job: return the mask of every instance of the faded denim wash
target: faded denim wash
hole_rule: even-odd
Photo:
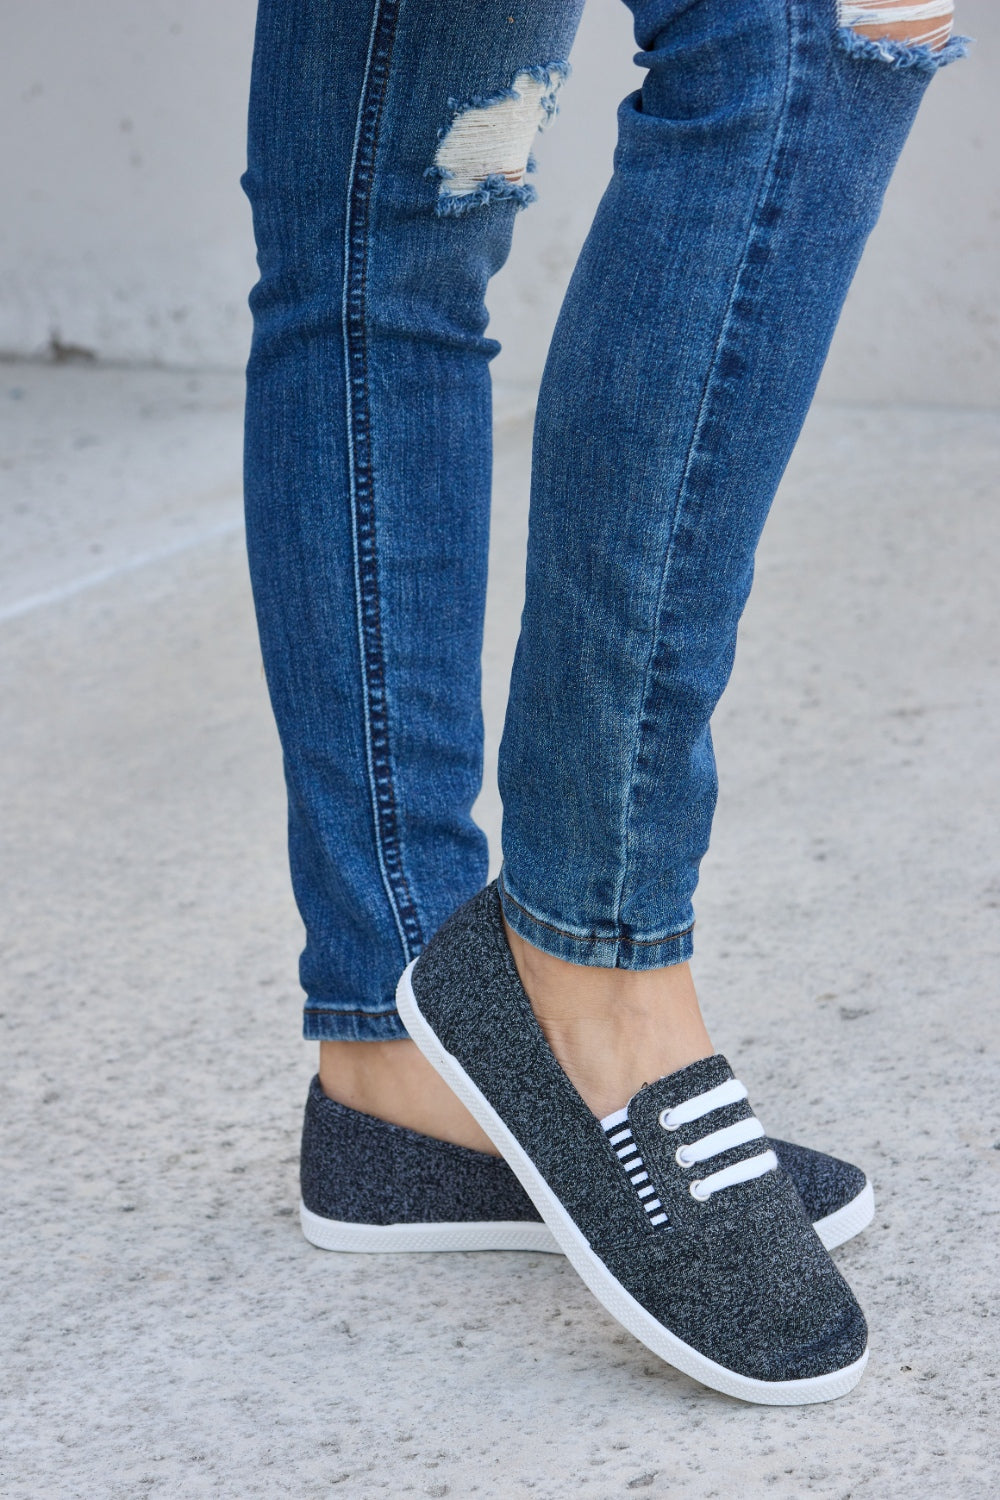
[[[469,813],[482,779],[480,675],[492,458],[486,283],[507,257],[516,211],[535,195],[522,163],[529,136],[552,116],[580,13],[580,0],[352,0],[260,0],[244,184],[253,208],[259,263],[246,415],[246,513],[250,565],[266,673],[285,758],[292,880],[307,934],[301,966],[307,1037],[377,1039],[404,1035],[392,1000],[399,973],[449,914],[486,883],[487,843]],[[760,531],[811,398],[845,294],[929,76],[959,51],[872,45],[839,27],[835,0],[633,0],[643,87],[621,103],[615,169],[572,279],[546,365],[536,421],[526,602],[501,753],[505,916],[536,946],[582,963],[639,968],[679,962],[691,954],[692,899],[717,797],[709,719],[728,678]]]

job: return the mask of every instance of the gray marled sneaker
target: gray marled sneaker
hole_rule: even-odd
[[[402,977],[397,994],[398,1011],[411,1037],[502,1152],[567,1257],[602,1305],[655,1354],[699,1381],[734,1397],[769,1404],[802,1404],[842,1396],[859,1381],[867,1359],[867,1328],[859,1306],[813,1229],[789,1177],[781,1168],[725,1059],[716,1055],[640,1089],[618,1118],[597,1122],[556,1061],[535,1019],[506,942],[496,888],[492,885],[453,915]]]
[[[561,1253],[558,1244],[504,1159],[444,1142],[363,1114],[326,1097],[316,1076],[310,1086],[302,1131],[300,1218],[307,1240],[323,1249],[371,1252],[474,1250],[518,1250]],[[871,1222],[875,1206],[871,1187],[861,1169],[820,1152],[778,1140],[771,1140],[780,1164],[794,1183],[813,1226],[828,1249],[845,1242]]]

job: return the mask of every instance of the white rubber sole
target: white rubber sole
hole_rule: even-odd
[[[516,1138],[454,1057],[448,1053],[421,1014],[410,979],[416,959],[403,972],[396,991],[397,1009],[408,1033],[502,1153],[552,1232],[555,1240],[591,1292],[612,1316],[658,1357],[708,1387],[744,1401],[772,1405],[797,1405],[828,1401],[846,1394],[858,1383],[867,1363],[868,1350],[852,1365],[822,1376],[778,1382],[758,1380],[727,1369],[682,1341],[654,1318],[614,1277],[594,1251]]]
[[[305,1237],[314,1245],[327,1250],[363,1252],[415,1252],[504,1250],[561,1253],[547,1226],[533,1221],[510,1221],[407,1223],[378,1226],[332,1220],[312,1213],[304,1204],[300,1204],[300,1222]]]
[[[822,1219],[814,1222],[814,1228],[825,1247],[830,1250],[841,1245],[859,1233],[871,1223],[875,1212],[875,1204],[872,1186],[868,1182],[857,1196],[838,1210]]]
[[[377,1253],[419,1253],[461,1251],[516,1251],[561,1254],[561,1250],[544,1221],[473,1221],[406,1223],[381,1226],[334,1220],[317,1215],[300,1202],[300,1222],[305,1239],[319,1248],[344,1252]],[[839,1210],[813,1224],[826,1249],[837,1248],[865,1228],[874,1217],[874,1196],[869,1183],[861,1193]]]

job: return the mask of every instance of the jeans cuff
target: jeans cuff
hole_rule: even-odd
[[[551,955],[580,965],[635,970],[645,970],[674,965],[687,961],[693,953],[693,923],[678,933],[650,939],[626,933],[609,934],[573,932],[529,910],[509,893],[502,870],[497,885],[505,919],[509,927],[527,942]]]
[[[303,1038],[309,1041],[378,1041],[406,1039],[408,1035],[395,1009],[374,1012],[340,1009],[327,1005],[318,1005],[314,1002],[307,1002],[303,1016]]]

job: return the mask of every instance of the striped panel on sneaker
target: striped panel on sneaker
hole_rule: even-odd
[[[667,1222],[667,1215],[662,1209],[662,1204],[649,1180],[641,1155],[635,1143],[628,1119],[628,1112],[625,1108],[603,1118],[600,1123],[617,1157],[637,1194],[651,1225],[659,1227]]]

